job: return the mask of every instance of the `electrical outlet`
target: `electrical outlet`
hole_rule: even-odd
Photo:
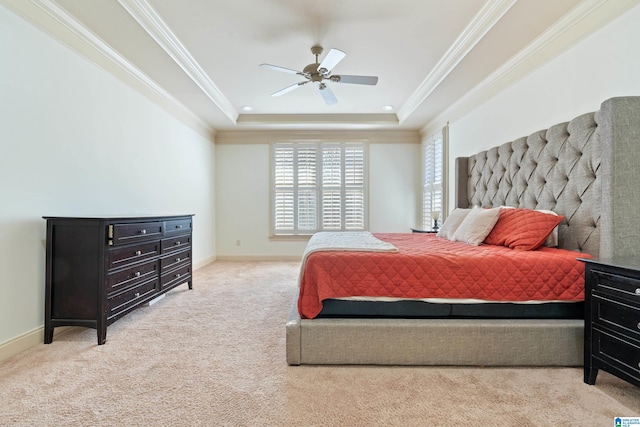
[[[241,241],[240,240],[236,240],[236,246],[241,246]]]

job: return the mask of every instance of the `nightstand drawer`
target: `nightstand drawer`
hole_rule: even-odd
[[[155,239],[162,237],[163,233],[164,222],[160,221],[153,222],[128,223],[124,224],[114,224],[110,226],[110,236],[113,245],[129,244],[130,243]]]
[[[140,282],[145,281],[158,275],[159,268],[158,267],[160,261],[157,260],[143,264],[115,273],[109,274],[107,277],[107,294],[119,291],[135,285]]]
[[[601,330],[594,326],[593,332],[594,348],[593,357],[600,359],[605,361],[613,367],[622,371],[640,381],[640,342],[636,342]]]
[[[119,248],[110,250],[108,256],[108,269],[113,269],[122,267],[149,259],[159,255],[160,253],[160,242],[158,241],[148,243]]]
[[[593,291],[611,295],[618,296],[635,301],[640,307],[640,280],[626,276],[601,271],[593,269],[592,273],[596,279],[596,282]]]
[[[631,337],[634,337],[640,341],[640,311],[638,308],[620,301],[613,300],[599,295],[593,295],[593,303],[596,307],[595,316],[592,320],[594,324],[598,324],[613,328],[621,328],[621,332],[632,333]]]

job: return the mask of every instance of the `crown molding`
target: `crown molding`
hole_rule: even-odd
[[[398,112],[398,117],[400,124],[417,110],[428,97],[456,67],[473,48],[518,0],[489,0],[476,15],[424,80],[401,107]]]
[[[198,117],[159,85],[84,26],[53,0],[0,0],[0,2],[39,27],[54,38],[62,42],[104,69],[161,107],[170,114],[199,134],[212,141],[216,131]]]
[[[242,144],[267,144],[277,141],[307,141],[311,140],[318,141],[326,141],[331,140],[335,141],[356,140],[360,141],[365,140],[370,143],[385,143],[389,144],[396,143],[421,144],[420,133],[416,130],[338,130],[334,129],[328,130],[279,130],[275,129],[259,130],[243,130],[217,131],[215,145]]]
[[[291,127],[301,127],[344,126],[349,127],[368,126],[398,126],[398,120],[396,114],[241,114],[237,121],[237,125],[248,126]]]
[[[514,83],[537,69],[591,34],[640,3],[640,0],[584,0],[535,40],[490,75],[466,94],[420,129],[421,135],[427,135],[441,127],[443,123],[457,120]]]
[[[222,93],[182,43],[147,0],[118,0],[118,2],[130,15],[175,62],[192,80],[232,123],[235,123],[238,117],[238,113],[229,101]]]

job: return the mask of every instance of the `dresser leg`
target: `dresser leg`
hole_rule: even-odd
[[[106,340],[106,328],[98,328],[97,331],[97,335],[98,345],[102,345],[105,344]]]
[[[54,328],[53,328],[49,326],[45,326],[44,333],[44,343],[47,344],[51,344],[53,339],[53,336]]]
[[[597,375],[598,374],[598,370],[597,368],[593,368],[585,367],[584,374],[584,381],[586,384],[593,385],[595,384]]]
[[[188,284],[188,289],[193,289],[193,284],[192,280],[191,280],[187,282]]]

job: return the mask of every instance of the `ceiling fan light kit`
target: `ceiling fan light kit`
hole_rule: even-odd
[[[331,72],[335,66],[344,59],[346,53],[338,49],[331,49],[325,57],[322,62],[318,63],[318,59],[324,50],[320,45],[315,45],[311,47],[312,54],[315,55],[315,62],[307,65],[301,71],[269,64],[261,64],[260,67],[286,73],[300,75],[306,79],[273,93],[271,96],[280,96],[296,89],[310,82],[316,83],[321,94],[324,100],[327,105],[332,105],[338,103],[337,99],[324,80],[336,83],[358,84],[367,85],[376,85],[379,77],[373,76],[347,75],[332,75]]]

